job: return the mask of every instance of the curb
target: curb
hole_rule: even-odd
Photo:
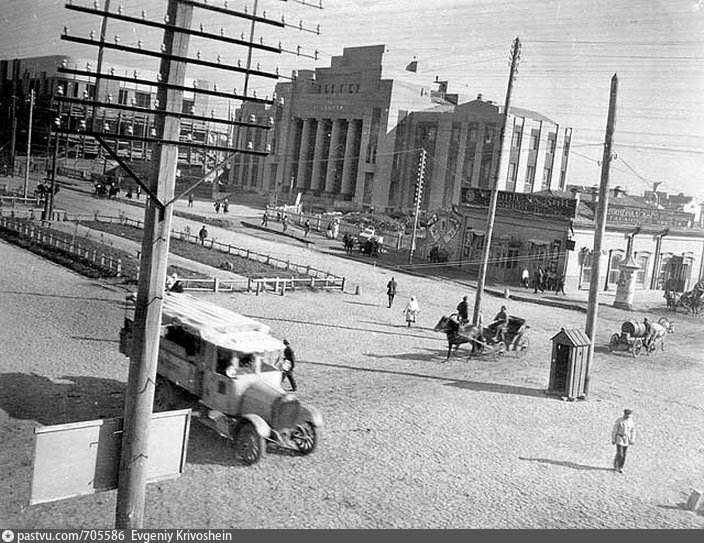
[[[314,242],[306,238],[299,237],[294,234],[290,234],[283,232],[271,229],[263,226],[251,223],[244,221],[240,221],[240,224],[248,228],[259,230],[285,237],[292,239],[305,244],[308,248],[311,244],[314,244]]]

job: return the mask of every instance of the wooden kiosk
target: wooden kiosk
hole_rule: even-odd
[[[561,396],[572,400],[583,397],[586,374],[589,346],[591,342],[589,338],[583,331],[576,329],[563,329],[551,339],[553,343],[549,385],[547,393]]]

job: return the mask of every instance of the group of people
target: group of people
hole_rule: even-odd
[[[408,301],[403,311],[408,328],[414,323],[415,323],[420,312],[420,306],[416,297],[417,296],[411,296]],[[398,285],[393,276],[387,284],[388,309],[392,307],[397,291]]]
[[[533,273],[532,285],[534,289],[534,293],[549,291],[553,291],[557,294],[561,294],[566,295],[564,288],[565,284],[565,278],[564,274],[558,274],[549,270],[544,270],[542,266],[538,266]],[[521,286],[528,288],[531,286],[530,273],[527,268],[524,268],[521,276]]]
[[[216,214],[218,214],[220,210],[221,206],[225,215],[229,212],[229,202],[228,198],[223,199],[225,200],[219,201],[221,200],[216,200],[214,203],[214,207]]]

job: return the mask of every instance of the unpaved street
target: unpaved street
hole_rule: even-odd
[[[202,296],[268,323],[277,337],[290,339],[301,360],[296,369],[302,399],[322,409],[326,425],[319,451],[302,458],[271,451],[260,464],[248,468],[233,463],[229,443],[196,423],[192,425],[186,471],[180,479],[149,485],[145,527],[451,528],[702,528],[704,517],[682,509],[692,489],[701,487],[704,458],[701,318],[680,317],[666,352],[636,359],[625,353],[611,354],[599,347],[593,369],[589,401],[565,402],[544,395],[549,379],[550,339],[562,326],[583,328],[585,314],[510,300],[510,312],[530,319],[530,352],[524,359],[483,357],[469,362],[461,355],[444,364],[445,338],[431,330],[438,318],[453,308],[464,292],[458,285],[395,273],[400,293],[392,310],[385,306],[384,286],[391,273],[362,263],[349,263],[318,252],[314,259],[331,259],[330,268],[344,268],[350,279],[362,285],[361,295],[302,291],[285,295],[213,294]],[[115,491],[29,507],[33,426],[121,415],[127,360],[116,351],[124,289],[88,280],[2,242],[0,265],[2,314],[0,368],[0,453],[5,470],[0,475],[0,523],[20,527],[111,527],[114,520]],[[610,426],[624,407],[632,407],[639,432],[639,442],[630,449],[625,474],[611,472]],[[603,346],[625,318],[640,317],[602,306],[598,330]],[[410,292],[418,295],[423,310],[418,325],[408,329],[400,312]],[[502,301],[489,296],[485,313],[493,315]],[[312,250],[288,246],[281,251],[303,254]]]

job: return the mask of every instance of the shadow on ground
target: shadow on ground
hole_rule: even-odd
[[[518,457],[519,460],[530,461],[538,463],[559,466],[577,470],[596,471],[615,471],[610,468],[579,464],[568,461],[563,461],[541,458],[536,458]]]
[[[385,369],[356,367],[343,364],[336,364],[320,362],[305,361],[306,364],[356,371],[377,373],[407,377],[412,377],[429,380],[443,381],[445,386],[448,386],[482,392],[490,392],[495,393],[519,395],[552,399],[552,397],[546,394],[544,390],[512,385],[480,382],[464,380],[454,380],[439,376]],[[397,358],[403,355],[396,355]]]

